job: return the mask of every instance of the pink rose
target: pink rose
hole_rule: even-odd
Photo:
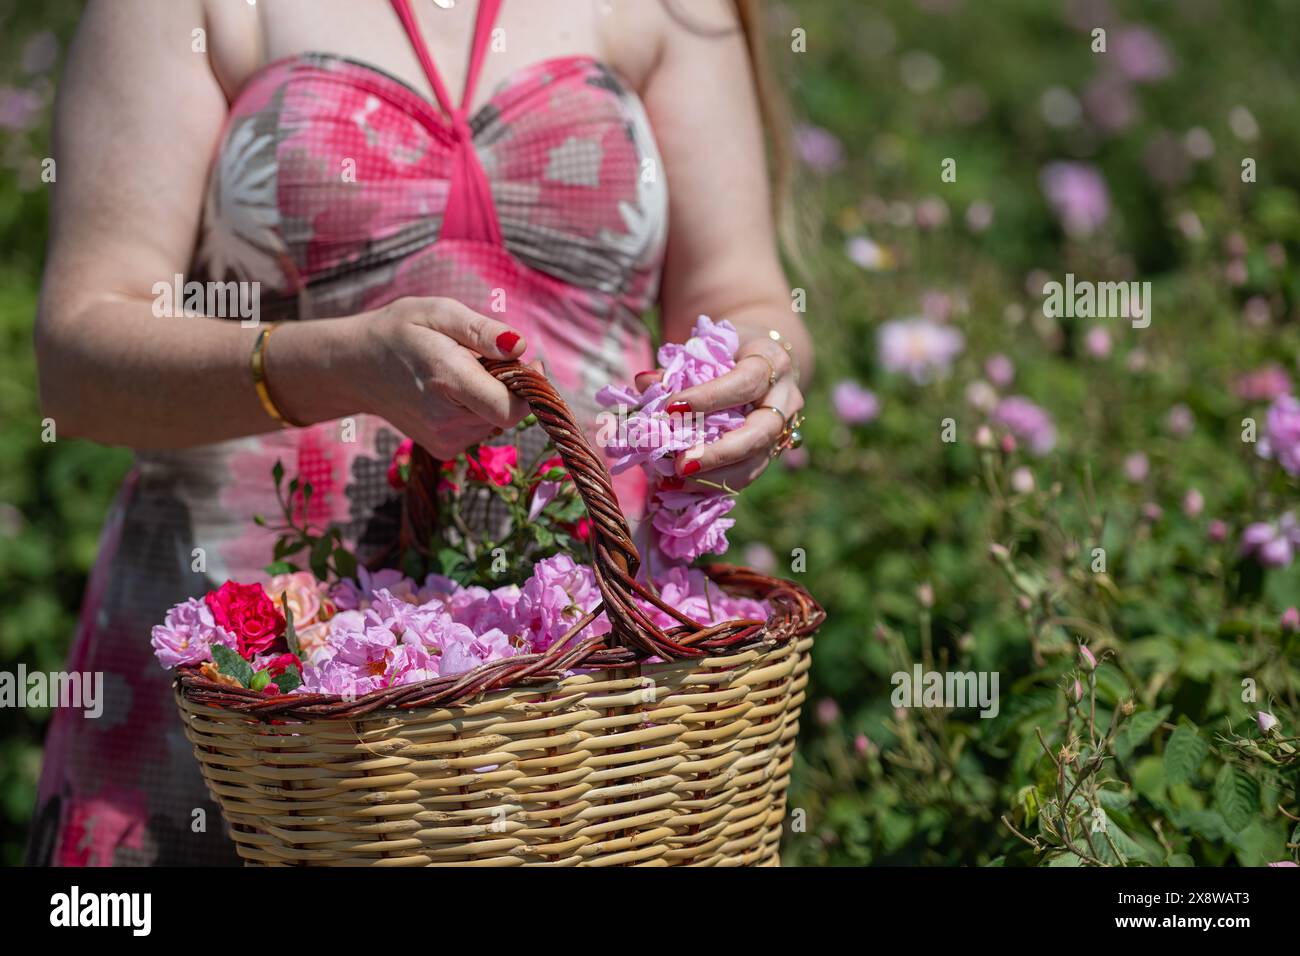
[[[316,620],[322,609],[321,591],[322,586],[311,572],[295,572],[273,576],[264,588],[277,609],[282,608],[282,598],[286,598],[296,628],[305,627]]]
[[[480,446],[478,461],[471,455],[467,455],[469,478],[480,481],[489,481],[498,486],[508,485],[512,478],[512,470],[517,464],[517,448],[511,444],[502,446]]]
[[[249,661],[258,654],[267,652],[284,633],[286,622],[260,584],[239,584],[228,580],[217,590],[206,594],[205,600],[216,624],[232,633],[236,640],[236,651]]]
[[[305,660],[312,660],[321,655],[327,646],[332,626],[330,620],[309,625],[296,631],[296,636],[300,650]]]
[[[663,491],[657,496],[661,506],[655,512],[651,523],[658,534],[659,546],[666,556],[675,561],[690,561],[705,553],[721,554],[728,549],[726,531],[735,524],[734,519],[725,517],[735,505],[735,497],[722,493],[697,494],[688,492]]]

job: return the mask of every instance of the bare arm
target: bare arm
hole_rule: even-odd
[[[666,12],[674,0],[663,0],[663,53],[649,80],[645,97],[662,153],[670,188],[670,232],[662,294],[666,337],[684,340],[698,313],[732,321],[742,336],[737,370],[708,384],[683,391],[678,397],[699,412],[751,402],[772,404],[790,417],[804,402],[794,381],[791,354],[806,376],[812,372],[812,343],[798,314],[792,310],[790,292],[777,256],[760,119],[745,44],[729,0],[675,4],[700,30],[687,29]],[[752,413],[745,426],[705,449],[697,461],[709,479],[738,487],[761,472],[783,423],[769,411]],[[774,329],[792,344],[792,354],[768,337]],[[773,368],[779,377],[775,386],[768,385]],[[677,464],[681,475],[692,455]]]
[[[234,321],[200,317],[154,317],[154,285],[185,273],[193,254],[210,163],[226,116],[226,99],[207,54],[192,51],[192,30],[207,27],[202,0],[90,0],[71,52],[57,107],[54,138],[56,167],[49,248],[35,332],[42,406],[63,434],[138,447],[183,447],[273,430],[252,386],[248,360],[257,331]],[[473,360],[473,354],[522,354],[523,341],[503,353],[494,343],[505,327],[444,299],[402,301],[380,312],[347,318],[287,323],[267,346],[268,371],[273,397],[285,413],[311,423],[364,411],[381,415],[435,452],[451,452],[522,415],[521,406]]]
[[[152,3],[147,0],[96,0],[89,5],[72,46],[57,105],[54,140],[57,180],[53,188],[51,235],[36,330],[42,405],[63,433],[136,446],[184,445],[264,431],[273,427],[249,386],[248,357],[257,330],[239,328],[238,323],[194,318],[154,318],[152,286],[187,270],[193,251],[208,168],[226,113],[226,101],[204,54],[191,51],[191,30],[206,27],[201,0]],[[292,365],[285,360],[278,374],[290,376]]]

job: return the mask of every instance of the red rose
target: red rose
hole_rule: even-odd
[[[540,480],[541,476],[546,474],[553,469],[557,468],[565,472],[560,480],[570,480],[567,470],[562,459],[558,454],[547,459],[539,464],[536,470],[536,476],[534,481]]]
[[[301,670],[301,664],[297,656],[292,653],[283,653],[266,662],[263,668],[272,678],[280,676],[289,669]]]
[[[247,660],[252,660],[256,655],[267,652],[284,633],[286,625],[285,620],[260,584],[240,584],[228,581],[217,590],[206,595],[205,600],[217,624],[236,636],[236,650]]]
[[[387,471],[387,480],[390,486],[396,490],[402,490],[407,482],[413,449],[413,440],[408,438],[403,440],[396,449]]]
[[[508,485],[512,479],[512,469],[517,465],[517,448],[511,444],[502,446],[480,446],[478,461],[471,455],[467,455],[468,473],[472,479],[485,482],[489,481],[498,486]]]

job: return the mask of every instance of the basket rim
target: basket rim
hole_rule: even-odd
[[[390,708],[401,710],[461,705],[495,691],[538,688],[562,679],[567,671],[578,669],[600,672],[637,666],[657,656],[640,647],[612,647],[600,635],[577,642],[561,640],[543,652],[490,661],[468,671],[409,684],[384,688],[354,697],[332,694],[291,693],[270,697],[249,688],[231,686],[206,679],[194,665],[176,669],[176,691],[189,702],[234,712],[266,721],[285,718],[311,720],[326,718],[350,719]],[[739,653],[765,646],[779,646],[815,632],[826,617],[825,611],[801,584],[734,565],[715,563],[700,567],[710,579],[728,591],[767,600],[773,607],[767,621],[736,619],[699,630],[680,627],[664,633],[689,644],[690,653],[672,658],[657,657],[664,663],[701,660]],[[604,601],[588,615],[592,617],[604,610]]]

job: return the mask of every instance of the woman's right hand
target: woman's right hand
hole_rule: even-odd
[[[478,357],[515,358],[524,353],[527,343],[512,327],[481,315],[453,299],[407,297],[374,311],[340,319],[324,320],[334,341],[328,382],[347,392],[349,404],[357,411],[380,416],[439,459],[452,459],[469,446],[516,424],[530,412],[528,406],[481,366]],[[292,396],[286,396],[290,411],[293,407]]]

